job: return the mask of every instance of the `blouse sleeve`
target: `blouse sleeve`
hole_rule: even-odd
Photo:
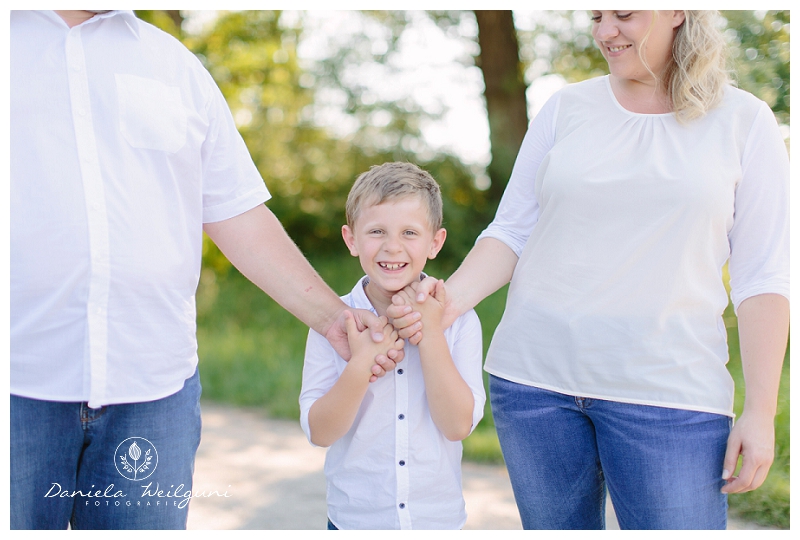
[[[731,292],[731,298],[736,310],[744,299],[760,294],[774,293],[789,297],[789,163],[787,150],[773,113],[763,102],[750,130],[742,157],[742,177],[735,193],[734,223],[728,235],[731,252],[729,264]]]
[[[509,246],[519,257],[538,219],[539,213],[539,204],[535,194],[535,181],[538,169],[544,158],[553,146],[555,139],[555,123],[560,102],[560,93],[556,93],[547,102],[531,123],[523,141],[512,171],[511,177],[502,197],[494,220],[478,238],[476,242],[484,238],[494,238]]]

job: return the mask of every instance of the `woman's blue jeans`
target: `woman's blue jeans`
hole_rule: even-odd
[[[512,382],[490,375],[491,406],[500,442],[524,529],[605,529],[605,494],[608,489],[621,529],[725,529],[727,521],[727,496],[721,493],[723,460],[732,423],[729,416],[577,397]]]
[[[196,371],[179,392],[159,400],[91,409],[84,403],[54,402],[11,396],[10,469],[11,473],[10,506],[11,529],[66,529],[69,524],[74,529],[185,529],[191,493],[195,454],[199,444],[201,425],[199,399],[201,392],[199,376]]]

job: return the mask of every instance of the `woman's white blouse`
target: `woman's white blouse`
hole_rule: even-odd
[[[492,340],[485,367],[487,372],[512,381],[573,395],[733,415],[733,382],[725,366],[728,359],[727,336],[722,314],[729,302],[722,278],[723,265],[729,260],[731,295],[735,308],[747,297],[772,292],[789,297],[788,201],[789,164],[786,148],[770,108],[756,97],[733,87],[727,89],[722,103],[702,118],[682,126],[672,114],[638,114],[627,111],[616,101],[607,76],[567,86],[551,98],[529,128],[496,217],[479,238],[495,237],[520,255],[509,290],[506,310]]]

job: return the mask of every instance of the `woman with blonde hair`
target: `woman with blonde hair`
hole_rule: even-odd
[[[610,75],[567,86],[552,97],[530,125],[498,212],[456,273],[447,282],[446,324],[510,281],[507,305],[486,358],[493,414],[524,528],[604,528],[604,495],[609,491],[621,528],[726,528],[727,493],[748,491],[761,485],[772,463],[778,386],[788,331],[788,155],[773,114],[765,103],[730,84],[725,68],[725,44],[712,11],[592,11],[592,34],[609,65]],[[738,316],[743,369],[747,387],[743,413],[733,425],[733,382],[725,366],[728,359],[727,336],[722,314],[729,302],[721,272],[729,262],[731,297]],[[423,330],[413,309],[398,300],[389,312],[402,336],[417,340]],[[425,301],[434,281],[425,281],[417,288],[417,301]],[[734,475],[741,454],[742,468]]]

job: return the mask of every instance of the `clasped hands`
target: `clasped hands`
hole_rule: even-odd
[[[340,355],[348,361],[355,356],[374,355],[374,361],[371,365],[371,383],[395,368],[404,358],[403,348],[405,339],[416,346],[422,339],[423,320],[431,331],[448,326],[444,316],[449,306],[446,296],[444,282],[428,276],[424,280],[410,284],[392,298],[392,305],[387,308],[387,316],[376,317],[371,311],[357,309],[343,311],[338,323],[332,327],[326,336]]]

